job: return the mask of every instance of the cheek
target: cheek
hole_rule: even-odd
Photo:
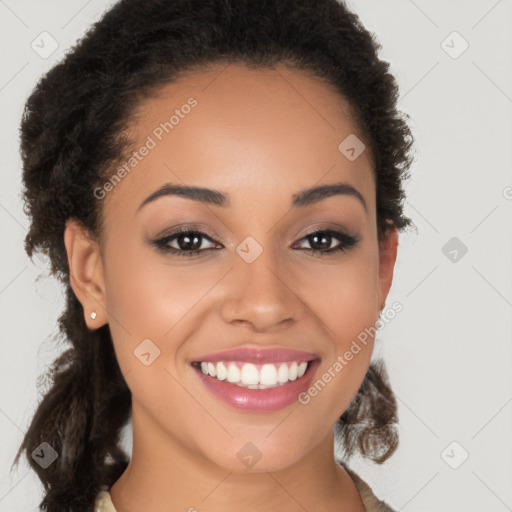
[[[161,338],[184,316],[204,293],[206,286],[205,281],[197,277],[197,273],[190,267],[166,264],[164,259],[157,258],[151,249],[139,246],[118,250],[110,259],[105,280],[107,289],[107,306],[109,313],[129,331],[137,336]]]
[[[379,314],[377,303],[378,299],[378,259],[374,251],[361,251],[357,255],[338,265],[321,267],[304,282],[304,289],[309,291],[304,296],[306,302],[319,318],[331,343],[332,350],[327,349],[316,377],[302,403],[305,405],[309,403],[316,416],[329,417],[334,423],[347,407],[362,383],[369,366],[373,349],[376,324]]]
[[[165,423],[169,423],[169,411],[178,409],[185,404],[190,405],[190,397],[178,380],[174,365],[180,341],[173,342],[180,327],[174,328],[204,293],[204,286],[192,286],[196,281],[187,279],[184,273],[167,265],[156,264],[153,260],[148,264],[149,251],[139,248],[135,249],[122,248],[111,255],[106,266],[105,282],[108,292],[107,308],[110,317],[109,325],[118,362],[135,401],[149,414]]]
[[[139,237],[130,237],[119,229],[111,229],[104,253],[105,267],[106,305],[109,316],[109,324],[117,359],[135,400],[151,408],[154,415],[165,418],[170,406],[174,409],[190,404],[190,397],[179,383],[182,377],[182,367],[178,364],[181,354],[180,350],[200,323],[197,316],[203,306],[201,300],[218,279],[218,267],[194,264],[166,257],[160,254]]]
[[[309,273],[297,272],[297,277],[303,300],[324,323],[327,333],[341,350],[348,340],[356,336],[367,327],[374,324],[378,317],[378,259],[373,247],[362,247],[356,253],[345,255],[335,263],[319,265]]]

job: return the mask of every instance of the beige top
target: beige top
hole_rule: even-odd
[[[358,490],[365,508],[366,512],[397,512],[384,502],[378,499],[374,494],[368,484],[361,479],[357,474],[346,466],[346,465],[339,462],[343,466],[354,482]],[[104,486],[98,494],[96,498],[94,512],[117,512],[112,502],[109,491],[108,486]]]

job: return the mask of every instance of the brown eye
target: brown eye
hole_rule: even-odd
[[[318,230],[303,237],[302,240],[306,241],[312,247],[302,249],[310,252],[321,253],[319,255],[335,253],[339,251],[345,251],[358,244],[358,239],[354,237],[341,232],[329,229],[325,229],[321,230]],[[332,247],[332,242],[336,240],[340,242],[334,247]]]
[[[194,256],[207,250],[211,250],[212,248],[201,249],[204,239],[212,241],[207,235],[199,231],[188,229],[179,229],[155,241],[154,243],[161,251],[168,252],[181,256]],[[170,246],[170,242],[175,242],[175,247]]]

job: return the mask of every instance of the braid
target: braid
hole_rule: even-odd
[[[43,512],[62,512],[63,508],[75,512],[86,512],[103,484],[110,486],[121,476],[128,464],[128,457],[119,445],[120,433],[130,416],[131,408],[131,395],[122,375],[115,356],[108,326],[92,331],[86,328],[80,303],[68,286],[67,293],[67,308],[59,319],[61,331],[68,334],[73,346],[61,354],[52,364],[46,375],[51,380],[51,386],[39,404],[13,463],[18,463],[20,455],[24,452],[30,466],[37,473],[47,493],[39,506]],[[31,455],[44,442],[48,443],[58,455],[48,467],[43,468]]]

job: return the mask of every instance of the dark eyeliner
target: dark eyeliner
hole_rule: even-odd
[[[205,239],[213,243],[213,240],[204,233],[195,229],[187,228],[178,228],[170,233],[153,241],[152,243],[157,249],[165,254],[169,253],[181,257],[187,257],[196,256],[204,251],[213,250],[212,248],[189,251],[181,250],[169,247],[169,242],[177,238],[179,235],[184,234],[199,235],[199,239]]]
[[[186,251],[169,247],[168,243],[172,241],[182,234],[197,235],[202,240],[206,240],[210,242],[215,243],[211,238],[201,231],[189,228],[179,228],[166,235],[150,242],[152,245],[165,254],[172,254],[181,257],[188,257],[197,256],[205,251],[216,250],[212,248]],[[299,243],[311,236],[318,234],[326,234],[340,241],[337,247],[323,251],[318,249],[309,249],[305,248],[296,250],[317,254],[320,258],[340,252],[345,252],[356,246],[360,242],[359,238],[340,231],[328,228],[318,229],[307,234],[297,241],[294,245]]]
[[[334,248],[322,251],[317,249],[299,249],[299,250],[316,253],[319,257],[324,257],[340,251],[345,252],[356,246],[360,241],[358,237],[350,235],[346,233],[329,228],[321,228],[306,234],[296,243],[298,243],[309,237],[320,233],[329,235],[339,240],[339,245]]]

